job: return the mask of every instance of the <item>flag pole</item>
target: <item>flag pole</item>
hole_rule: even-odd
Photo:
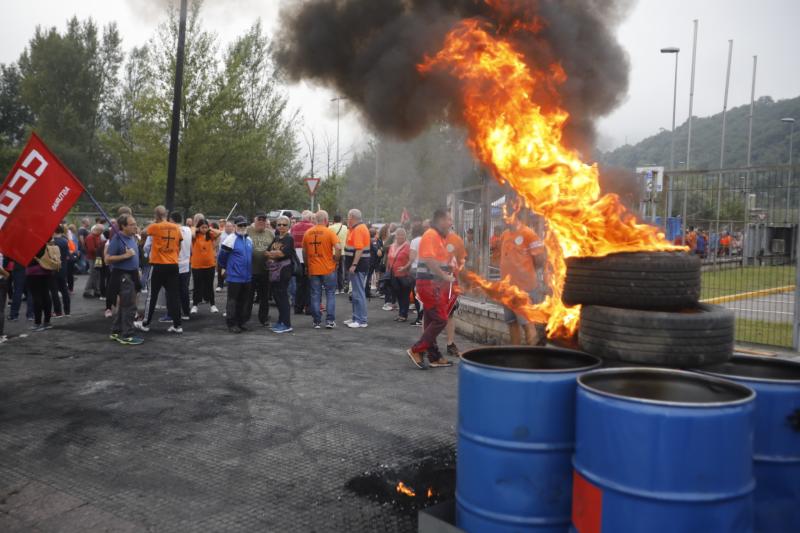
[[[112,220],[108,214],[96,199],[91,193],[91,192],[84,187],[83,192],[88,196],[90,200],[103,217],[108,223],[110,227],[112,224]]]
[[[227,223],[233,213],[238,206],[238,202],[236,203],[235,203],[233,207],[225,219]]]

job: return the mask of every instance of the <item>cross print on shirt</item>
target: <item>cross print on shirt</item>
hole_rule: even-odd
[[[310,242],[309,244],[314,246],[314,255],[319,255],[318,248],[318,246],[322,245],[324,243],[319,242],[318,235],[319,234],[314,234],[314,241]]]
[[[170,250],[171,246],[171,241],[173,240],[177,240],[173,237],[171,237],[171,230],[167,229],[166,231],[166,235],[162,235],[162,241],[166,241],[166,243],[161,249],[161,251],[167,252]]]

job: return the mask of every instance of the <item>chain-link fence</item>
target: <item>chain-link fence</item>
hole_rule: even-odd
[[[736,341],[799,349],[798,322],[800,318],[800,303],[798,299],[798,257],[800,213],[800,167],[773,166],[742,169],[666,172],[659,187],[642,187],[639,218],[662,228],[668,239],[678,244],[687,244],[702,260],[702,301],[731,308],[736,316]],[[490,279],[498,279],[498,239],[503,227],[502,206],[509,191],[488,178],[483,185],[454,192],[449,199],[456,231],[464,237],[469,253],[468,268]],[[545,222],[534,216],[537,233],[544,236]]]
[[[685,242],[703,259],[702,300],[730,308],[736,314],[736,340],[741,341],[797,348],[798,294],[798,256],[800,213],[800,172],[788,166],[756,167],[758,168],[701,171],[666,172],[663,191],[652,198],[645,198],[644,208],[652,221],[653,209],[657,214],[655,222],[664,228],[668,238],[677,242]]]

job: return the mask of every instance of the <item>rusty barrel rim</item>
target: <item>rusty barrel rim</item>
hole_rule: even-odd
[[[550,347],[520,346],[507,345],[503,346],[475,348],[464,352],[461,357],[462,364],[467,364],[498,371],[540,373],[567,373],[584,372],[600,367],[603,362],[600,358],[584,352],[564,348]]]
[[[703,409],[707,408],[736,406],[752,402],[756,396],[755,391],[743,385],[727,379],[680,370],[661,368],[624,367],[594,370],[577,377],[578,386],[586,391],[599,395],[633,403],[670,407],[695,408]],[[632,386],[627,388],[613,387],[615,378],[627,378]],[[693,394],[695,399],[677,399],[680,392]],[[662,385],[661,389],[645,390],[647,385]]]

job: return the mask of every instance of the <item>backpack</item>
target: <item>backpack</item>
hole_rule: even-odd
[[[50,271],[58,271],[61,267],[61,253],[59,247],[54,244],[46,244],[44,252],[40,258],[38,256],[36,259],[40,266],[44,269]]]

